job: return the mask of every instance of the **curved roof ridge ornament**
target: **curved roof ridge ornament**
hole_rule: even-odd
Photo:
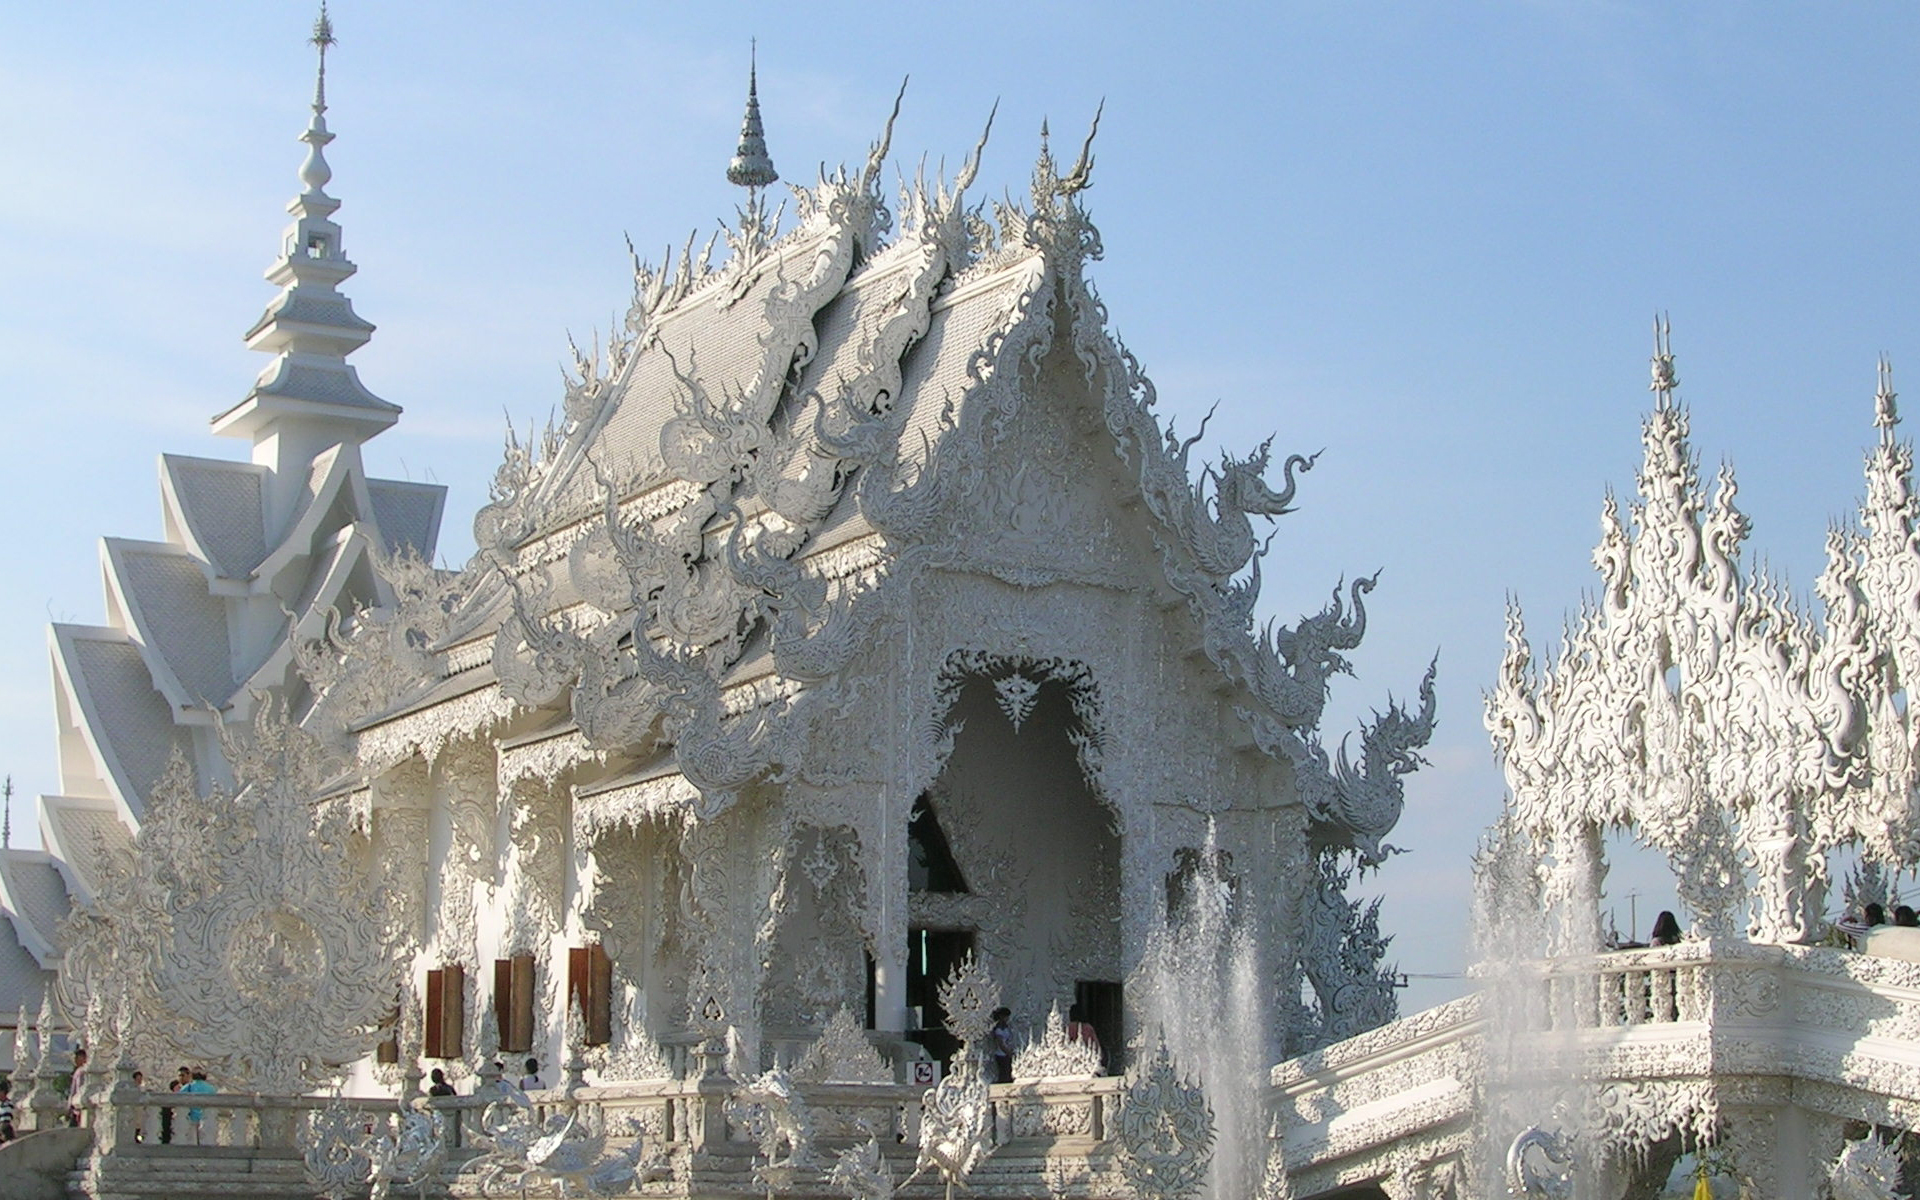
[[[1104,96],[1099,103],[1077,159],[1066,175],[1058,178],[1055,184],[1056,193],[1063,197],[1070,197],[1091,186],[1091,173],[1094,162],[1091,149],[1097,133],[1104,106]]]
[[[954,183],[953,194],[957,200],[976,179],[984,150],[989,140],[999,101],[996,96],[982,132],[973,149],[963,161]]]
[[[905,92],[911,75],[904,76],[879,139],[871,145],[862,178],[862,188],[866,193],[877,195],[879,182],[884,161],[890,151],[895,123],[900,112]]]
[[[1090,187],[1094,159],[1091,148],[1105,107],[1102,99],[1075,162],[1064,175],[1059,172],[1051,150],[1049,123],[1042,119],[1040,152],[1035,164],[1031,188],[1031,215],[1023,220],[1017,210],[1002,209],[1002,226],[1010,233],[1017,231],[1021,240],[1031,246],[1070,257],[1079,262],[1100,258],[1103,252],[1098,232],[1074,197]]]
[[[1665,312],[1655,315],[1654,322],[1655,347],[1651,362],[1651,379],[1649,390],[1656,392],[1656,409],[1663,411],[1673,407],[1673,392],[1678,385],[1670,339],[1671,335],[1670,319]]]

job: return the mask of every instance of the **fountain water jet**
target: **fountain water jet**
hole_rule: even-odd
[[[1259,1194],[1266,1153],[1266,1126],[1263,1103],[1264,1084],[1275,1048],[1254,940],[1236,913],[1235,885],[1227,855],[1218,849],[1210,819],[1204,851],[1185,860],[1169,881],[1167,919],[1150,937],[1132,992],[1142,998],[1141,1036],[1133,1051],[1138,1059],[1150,1053],[1157,1030],[1180,1073],[1197,1076],[1214,1117],[1216,1136],[1212,1165],[1203,1195],[1211,1200],[1238,1200]]]

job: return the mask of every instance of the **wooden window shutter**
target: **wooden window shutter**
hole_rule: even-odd
[[[578,1002],[585,1026],[584,1039],[586,1045],[604,1045],[611,1041],[611,960],[600,943],[569,949],[568,989],[569,1003]]]
[[[458,1058],[464,1053],[464,968],[458,964],[428,971],[424,1035],[426,1058]]]
[[[522,1054],[531,1052],[534,1026],[534,957],[529,953],[495,961],[494,986],[495,1017],[498,1027],[501,1052]]]
[[[586,1042],[591,1045],[605,1045],[611,1042],[611,1009],[612,977],[611,959],[600,942],[590,946],[590,980],[593,1002],[590,1008],[583,1009],[587,1020]]]

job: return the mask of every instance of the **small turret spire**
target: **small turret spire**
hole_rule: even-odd
[[[768,153],[757,95],[757,40],[751,44],[749,90],[739,143],[726,173],[729,183],[749,189],[752,194],[780,179]]]
[[[1648,389],[1656,393],[1656,408],[1663,410],[1672,407],[1672,394],[1678,384],[1670,341],[1671,330],[1669,318],[1664,313],[1656,315],[1654,321],[1655,347],[1651,362],[1651,381]]]
[[[13,788],[10,775],[5,778],[4,786],[0,788],[0,805],[4,805],[4,815],[0,817],[0,849],[10,848],[11,832],[11,801]]]
[[[1899,422],[1890,360],[1883,354],[1878,361],[1878,382],[1875,400],[1875,425],[1881,432],[1882,444],[1891,445],[1895,440],[1894,428]]]

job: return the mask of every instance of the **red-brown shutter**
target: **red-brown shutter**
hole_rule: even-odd
[[[611,1041],[611,960],[600,943],[569,948],[568,983],[569,1004],[578,1003],[585,1024],[584,1039],[586,1045],[604,1045]]]
[[[428,971],[425,1012],[425,1057],[445,1059],[458,1058],[464,1053],[464,968],[458,964]]]
[[[495,961],[494,982],[494,1002],[501,1052],[523,1054],[531,1051],[534,1027],[534,957],[529,953]]]

